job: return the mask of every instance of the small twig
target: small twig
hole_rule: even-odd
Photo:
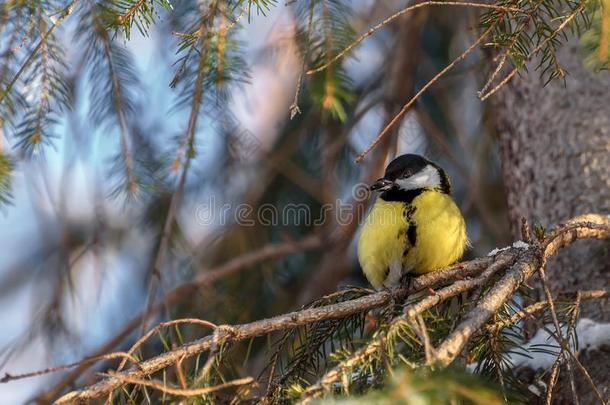
[[[579,401],[576,388],[573,371],[569,357],[564,351],[569,350],[569,343],[564,338],[555,308],[554,301],[551,293],[546,282],[545,269],[545,262],[540,267],[538,271],[544,293],[548,303],[556,333],[556,336],[561,347],[558,359],[564,358],[566,361],[566,365],[569,373],[570,383],[574,404],[578,405]],[[549,397],[547,393],[547,400]]]
[[[607,403],[604,399],[601,393],[592,379],[589,373],[581,362],[578,358],[572,351],[568,351],[568,353],[571,357],[574,362],[578,367],[584,377],[592,388],[601,404],[604,405]]]
[[[522,238],[525,243],[530,244],[532,243],[532,239],[530,230],[529,225],[525,217],[521,217],[521,230]]]
[[[549,381],[547,385],[547,390],[545,398],[545,405],[551,405],[552,401],[552,395],[559,376],[561,361],[561,356],[558,356],[555,361],[551,369],[551,372],[549,377]]]
[[[435,351],[431,343],[427,328],[424,320],[421,314],[418,314],[416,318],[418,327],[425,350],[426,362],[429,362],[434,356]]]
[[[530,316],[544,309],[548,306],[548,301],[544,300],[545,301],[540,301],[526,307],[516,312],[507,319],[487,326],[486,330],[491,333],[495,333],[502,329],[514,324],[522,319]],[[592,290],[588,291],[580,291],[576,294],[580,295],[580,299],[584,300],[604,298],[610,296],[610,291],[604,290]]]
[[[171,387],[168,386],[162,382],[141,379],[123,376],[116,373],[112,373],[107,376],[121,379],[125,383],[146,386],[170,395],[188,397],[206,395],[216,391],[232,387],[250,384],[255,382],[254,378],[249,377],[235,380],[214,386],[197,389],[183,389]],[[66,403],[60,399],[56,404]]]
[[[463,60],[480,45],[495,26],[495,24],[493,24],[485,30],[483,34],[460,55],[438,73],[423,86],[401,109],[392,119],[366,148],[361,154],[357,156],[356,161],[361,162],[367,154],[379,144],[383,138],[390,130],[397,123],[419,98],[430,87]]]
[[[384,27],[397,18],[409,12],[423,7],[434,6],[459,6],[476,8],[489,9],[505,12],[524,13],[521,9],[517,8],[507,7],[495,5],[466,2],[444,1],[425,1],[405,8],[391,15],[376,25],[372,27],[353,42],[324,64],[316,68],[307,71],[307,75],[311,75],[322,71],[343,57],[363,41],[377,31]]]
[[[310,9],[308,25],[307,40],[308,42],[307,49],[303,58],[301,67],[297,81],[293,102],[289,108],[291,121],[296,115],[301,113],[298,103],[302,86],[304,73],[307,62],[309,58],[309,53],[310,47],[309,41],[310,41],[313,23],[313,9]]]
[[[136,341],[128,351],[128,354],[131,355],[146,341],[153,335],[159,333],[163,329],[171,326],[183,324],[191,324],[202,325],[214,329],[218,326],[208,321],[198,319],[190,318],[185,319],[178,319],[166,322],[162,322],[158,325],[145,334]],[[127,361],[123,360],[119,365],[115,372],[120,372],[124,367]]]
[[[206,64],[208,59],[207,51],[204,41],[200,39],[191,47],[195,49],[197,42],[201,42],[202,49],[199,55],[197,74],[195,80],[187,129],[184,139],[184,144],[186,159],[184,163],[175,189],[171,197],[157,252],[155,256],[147,293],[146,314],[150,314],[156,298],[157,283],[160,283],[162,275],[161,268],[165,263],[175,219],[176,212],[180,203],[193,155],[190,150],[193,146],[199,117],[199,113],[203,97],[204,81],[207,74]],[[142,323],[141,334],[146,328],[146,321],[149,316],[145,316]],[[200,28],[202,31],[207,23],[203,17],[200,22]]]
[[[129,353],[121,352],[115,352],[107,354],[86,358],[74,363],[67,364],[27,373],[13,375],[5,372],[5,376],[0,379],[0,383],[6,383],[12,381],[35,377],[57,372],[61,372],[84,364],[92,364],[101,360],[109,360],[121,358],[125,361],[130,361],[137,367],[139,367],[139,361]]]

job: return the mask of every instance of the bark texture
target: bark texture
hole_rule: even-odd
[[[573,41],[560,53],[560,59],[568,70],[567,86],[556,82],[543,87],[537,72],[532,71],[523,78],[515,80],[497,95],[495,107],[502,159],[502,168],[508,199],[511,228],[515,238],[520,238],[520,222],[523,217],[546,226],[563,221],[573,216],[588,213],[610,213],[610,72],[594,73],[583,66],[579,48]],[[610,285],[610,251],[608,242],[600,241],[594,243],[582,242],[561,253],[548,264],[549,283],[553,293]],[[610,319],[609,302],[600,303],[585,308],[582,315],[606,320]]]
[[[522,78],[515,79],[495,97],[494,106],[502,160],[502,169],[508,200],[510,224],[514,238],[520,239],[521,218],[525,217],[531,223],[537,222],[546,227],[576,215],[588,213],[610,214],[610,72],[592,72],[582,65],[583,58],[577,41],[571,40],[559,53],[560,61],[569,72],[565,86],[560,81],[544,86],[537,72],[532,69]],[[610,285],[610,247],[607,241],[582,241],[557,254],[548,264],[547,277],[549,286],[554,296],[562,292]],[[610,321],[610,301],[606,299],[583,304],[582,316],[606,322]],[[603,392],[610,392],[610,362],[603,367],[595,366],[593,378]],[[570,401],[569,384],[561,384],[568,389],[563,396],[563,389],[556,398]],[[594,397],[583,391],[582,403],[595,403]]]

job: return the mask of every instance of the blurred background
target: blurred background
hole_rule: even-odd
[[[102,107],[104,87],[111,86],[87,41],[87,10],[78,8],[54,34],[69,75],[63,78],[71,105],[56,116],[40,142],[3,120],[0,155],[1,177],[10,170],[10,197],[0,213],[0,275],[1,373],[19,374],[77,361],[85,356],[127,348],[144,330],[162,320],[184,317],[201,318],[217,323],[241,323],[286,312],[346,285],[367,286],[357,263],[355,245],[359,222],[370,202],[362,186],[379,177],[390,159],[404,153],[420,153],[444,167],[451,178],[455,197],[466,217],[471,246],[466,258],[476,257],[511,241],[495,136],[486,106],[475,97],[482,84],[486,55],[477,50],[424,94],[379,146],[360,163],[354,161],[391,118],[429,80],[477,39],[477,12],[464,8],[424,8],[398,17],[328,69],[308,76],[304,71],[322,64],[331,52],[336,54],[376,23],[406,6],[404,1],[321,2],[313,11],[305,1],[246,11],[227,10],[225,44],[214,52],[226,52],[225,65],[216,61],[216,75],[206,84],[191,149],[187,139],[194,73],[183,67],[185,33],[192,22],[192,5],[177,1],[172,12],[160,11],[146,36],[133,27],[129,39],[120,34],[105,38],[113,48],[124,104]],[[21,403],[40,394],[89,380],[92,370],[80,370],[72,377],[68,371],[12,382],[0,388],[0,403]],[[12,47],[9,26],[20,24],[15,15],[2,32],[2,48]],[[30,84],[35,91],[43,79],[31,76]],[[302,41],[309,41],[314,51],[303,51]],[[183,186],[180,181],[186,159],[188,165]],[[34,145],[24,154],[23,140]],[[131,150],[125,155],[124,138]]]

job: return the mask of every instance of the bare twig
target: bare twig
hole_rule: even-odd
[[[168,386],[162,382],[148,380],[128,377],[115,373],[112,373],[107,376],[121,379],[125,383],[146,386],[167,394],[178,396],[188,397],[206,395],[216,391],[232,387],[250,384],[254,383],[254,379],[250,377],[235,380],[225,383],[209,387],[197,389],[181,389]],[[63,402],[57,401],[58,404]]]
[[[576,389],[574,374],[569,356],[565,351],[570,351],[569,344],[563,335],[556,311],[554,301],[551,293],[547,285],[544,267],[544,262],[538,271],[544,293],[548,303],[556,333],[556,337],[561,346],[558,358],[560,363],[562,358],[566,360],[566,366],[568,371],[573,399],[575,405],[579,405],[579,401]],[[547,401],[550,401],[551,397],[547,391]],[[552,392],[552,389],[548,390]]]
[[[161,269],[165,262],[166,258],[177,209],[180,202],[193,155],[192,151],[194,147],[194,140],[198,122],[201,105],[203,100],[204,80],[208,72],[206,66],[208,58],[208,54],[205,41],[203,41],[203,36],[192,46],[194,50],[198,43],[202,48],[199,53],[199,57],[197,71],[194,86],[188,123],[183,146],[187,150],[182,152],[186,157],[176,188],[172,194],[161,236],[158,250],[154,262],[147,295],[146,314],[151,311],[156,298],[157,285],[161,283]],[[206,25],[206,18],[202,15],[199,25],[202,32]],[[142,324],[142,334],[146,328],[146,321],[148,317],[144,316]]]
[[[411,11],[421,8],[431,6],[459,6],[472,8],[491,9],[504,12],[524,13],[521,9],[517,8],[494,5],[469,2],[441,1],[427,1],[406,7],[388,17],[376,25],[372,27],[353,42],[324,64],[316,68],[307,71],[307,75],[311,75],[322,71],[343,57],[367,38],[399,17]]]
[[[142,336],[141,338],[136,341],[128,351],[127,353],[131,355],[146,341],[152,336],[157,333],[158,333],[163,329],[171,326],[183,324],[195,324],[200,325],[214,329],[218,326],[208,321],[197,319],[190,319],[179,319],[161,323]],[[126,359],[123,359],[119,365],[116,371],[118,372],[122,370],[126,363]]]
[[[306,52],[303,56],[302,64],[297,81],[294,98],[292,103],[289,108],[291,121],[295,116],[301,112],[300,108],[298,104],[299,99],[302,87],[304,73],[307,62],[309,60],[309,56],[310,44],[308,43]],[[311,7],[310,10],[308,22],[307,41],[310,42],[311,35],[313,23],[313,10]]]
[[[544,309],[549,305],[548,301],[544,300],[528,306],[516,312],[507,319],[487,326],[486,330],[491,333],[495,333],[511,325],[513,325],[517,322],[538,312]],[[579,291],[580,297],[581,300],[598,299],[610,296],[610,291],[604,290],[592,290],[588,291]]]
[[[457,57],[431,79],[411,98],[382,130],[375,138],[356,159],[357,162],[362,161],[366,155],[380,143],[383,138],[390,130],[396,124],[421,96],[430,87],[463,60],[479,46],[485,39],[495,26],[495,23],[486,29],[482,35],[461,54]]]
[[[32,372],[14,375],[7,373],[0,379],[0,383],[6,383],[11,381],[35,377],[62,371],[84,364],[91,364],[103,360],[110,360],[120,358],[125,362],[129,361],[137,367],[139,366],[139,361],[129,353],[121,352],[114,352],[107,354],[86,358],[81,361],[49,368]]]

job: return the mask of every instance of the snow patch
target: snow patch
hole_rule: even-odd
[[[505,247],[503,248],[496,248],[491,251],[486,255],[490,257],[493,256],[494,256],[501,252],[508,250],[511,247]]]
[[[529,248],[529,244],[528,244],[523,241],[520,240],[513,243],[512,246],[508,247],[500,248],[496,248],[491,251],[486,255],[489,257],[494,256],[498,254],[511,248],[523,249],[527,249]]]
[[[529,248],[529,244],[528,244],[523,241],[520,240],[513,243],[512,247],[522,249],[527,249]]]
[[[508,355],[514,367],[514,368],[527,367],[534,369],[549,369],[554,363],[559,352],[558,344],[552,336],[544,329],[539,329],[535,336],[528,342],[521,346],[525,351],[527,356],[523,354],[514,352]],[[593,350],[610,343],[610,323],[599,323],[587,318],[583,318],[577,324],[576,329],[576,333],[578,340],[578,351],[574,347],[574,342],[570,341],[570,346],[573,351],[578,352],[582,350]],[[547,329],[554,332],[556,328],[551,324],[546,324]],[[562,333],[565,338],[566,328],[565,324],[562,328]]]

